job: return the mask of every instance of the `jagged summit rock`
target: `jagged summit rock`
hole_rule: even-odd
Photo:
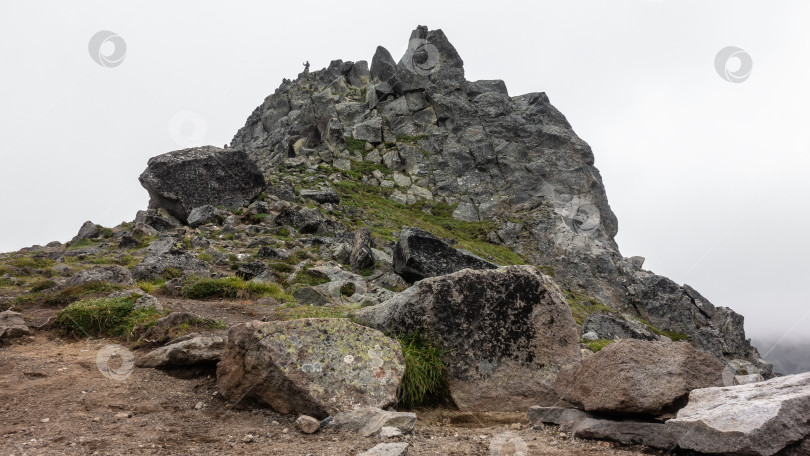
[[[624,258],[615,241],[619,223],[611,208],[590,146],[577,135],[569,123],[542,92],[511,96],[501,80],[469,81],[465,79],[462,59],[443,31],[420,26],[411,33],[406,53],[397,61],[385,48],[379,46],[371,60],[368,83],[361,86],[354,75],[368,64],[334,60],[326,69],[300,74],[296,80],[284,80],[279,88],[256,108],[232,140],[231,147],[245,151],[269,179],[281,166],[317,169],[318,165],[341,170],[358,170],[364,162],[380,165],[397,174],[393,180],[382,174],[365,177],[362,182],[394,188],[391,199],[407,204],[431,201],[452,205],[454,218],[465,221],[486,221],[494,226],[488,238],[521,254],[529,263],[554,269],[557,280],[613,309],[644,320],[663,331],[685,334],[697,347],[723,359],[741,359],[755,364],[764,375],[770,375],[770,369],[744,335],[742,317],[726,307],[715,307],[689,287],[641,269],[639,258]]]

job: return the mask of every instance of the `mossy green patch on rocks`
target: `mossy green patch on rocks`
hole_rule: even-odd
[[[600,339],[595,340],[585,340],[581,342],[591,351],[594,352],[598,352],[611,343],[615,342],[614,340]]]
[[[600,312],[611,313],[616,313],[616,311],[602,304],[594,298],[583,293],[563,289],[566,300],[570,307],[575,320],[578,325],[582,326],[586,318],[593,313]]]
[[[188,279],[183,288],[183,296],[190,299],[223,298],[238,299],[251,299],[269,296],[280,300],[287,301],[293,300],[291,296],[278,284],[263,283],[247,281],[237,277],[217,278],[208,278],[194,277]]]
[[[640,322],[646,326],[648,330],[659,336],[665,336],[669,338],[673,341],[681,341],[688,340],[688,335],[684,333],[678,332],[668,331],[662,330],[653,325],[649,321],[639,318],[635,319]]]
[[[395,233],[408,226],[422,229],[442,238],[455,239],[458,247],[468,250],[483,258],[501,265],[525,264],[525,260],[518,254],[507,247],[490,243],[487,239],[487,234],[495,229],[495,225],[492,221],[480,222],[470,222],[458,220],[452,217],[451,206],[438,202],[426,201],[410,206],[398,203],[388,198],[383,187],[368,186],[353,180],[346,180],[333,184],[341,197],[343,206],[349,208],[353,215],[344,217],[343,222],[354,229],[365,226],[369,228],[374,236],[386,241],[396,241]]]

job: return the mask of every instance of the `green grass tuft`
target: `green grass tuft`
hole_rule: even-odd
[[[33,293],[40,292],[54,287],[58,284],[52,280],[46,279],[42,279],[44,280],[39,280],[33,283],[30,288],[29,291]]]
[[[347,145],[346,149],[350,152],[354,152],[356,151],[365,152],[365,141],[356,139],[352,137],[346,137],[345,140]]]
[[[653,325],[648,321],[640,318],[635,319],[645,325],[647,329],[657,335],[665,336],[669,338],[673,341],[683,341],[688,340],[688,335],[684,333],[668,331],[661,330]]]
[[[248,281],[242,279],[237,277],[228,277],[226,278],[192,278],[187,281],[183,288],[183,296],[190,299],[222,298],[229,299],[252,299],[269,296],[284,301],[291,301],[292,298],[283,288],[276,284],[272,284]]]
[[[294,284],[298,284],[310,286],[316,286],[330,282],[328,278],[315,274],[309,271],[307,267],[297,273],[293,281]]]
[[[346,282],[345,284],[341,286],[340,290],[340,294],[343,296],[349,297],[355,294],[356,290],[356,285],[352,282]]]
[[[402,383],[399,390],[399,405],[411,409],[416,407],[444,402],[449,395],[449,391],[446,376],[446,368],[441,359],[444,353],[440,348],[428,341],[420,335],[410,335],[397,337],[402,347],[406,366]]]
[[[614,342],[614,340],[600,339],[589,341],[591,340],[581,342],[591,351],[595,353],[598,352],[608,345]]]
[[[69,305],[58,314],[54,324],[65,333],[78,337],[99,336],[128,337],[135,327],[147,325],[161,317],[164,313],[153,308],[135,310],[134,308],[137,296],[106,298],[79,301]]]

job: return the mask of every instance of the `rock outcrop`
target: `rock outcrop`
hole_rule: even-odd
[[[608,203],[600,173],[594,165],[594,155],[587,143],[578,137],[564,115],[553,106],[545,92],[511,96],[502,80],[467,81],[461,57],[442,31],[421,26],[412,32],[405,55],[397,62],[385,48],[377,47],[367,74],[367,62],[332,61],[324,70],[301,73],[295,80],[286,80],[258,106],[232,140],[231,148],[243,149],[270,179],[281,166],[314,169],[322,165],[339,170],[355,170],[371,164],[383,167],[392,175],[363,176],[363,184],[391,187],[390,199],[406,204],[431,201],[447,204],[457,220],[489,223],[488,239],[522,254],[531,264],[553,268],[557,278],[615,310],[645,319],[660,330],[686,334],[693,344],[721,359],[744,359],[756,364],[767,378],[771,370],[745,336],[742,317],[726,307],[716,307],[686,284],[682,286],[642,268],[643,257],[622,257],[615,240],[619,224]]]
[[[185,223],[193,209],[202,206],[223,206],[234,209],[248,205],[265,187],[264,177],[244,151],[207,146],[170,152],[150,159],[147,168],[141,175],[139,179],[143,187],[150,193],[150,208],[163,208]]]
[[[681,406],[692,389],[723,385],[724,365],[709,354],[697,350],[688,343],[680,342],[654,342],[630,339],[618,341],[604,348],[598,353],[562,370],[557,377],[555,388],[560,397],[590,412],[632,415],[649,415],[654,416],[674,411]]]
[[[13,339],[29,335],[31,332],[21,314],[10,310],[0,312],[0,341]]]
[[[135,365],[139,367],[166,368],[183,367],[201,364],[214,364],[219,361],[225,349],[226,342],[225,338],[218,336],[205,336],[198,334],[189,334],[169,342],[166,346],[158,348],[137,359]]]
[[[412,282],[426,278],[448,274],[465,269],[493,269],[498,266],[471,254],[454,248],[430,233],[423,230],[411,228],[405,228],[400,233],[398,241],[394,248],[393,257],[394,271],[406,280]]]
[[[423,280],[384,303],[357,311],[358,319],[382,330],[402,334],[418,333],[445,350],[443,360],[447,368],[451,397],[462,411],[508,411],[525,410],[532,405],[554,403],[559,399],[553,390],[553,381],[560,367],[579,358],[579,337],[571,311],[554,282],[531,266],[513,266],[490,270],[464,270],[451,274]]]
[[[229,330],[227,347],[217,370],[217,384],[224,397],[235,403],[250,397],[266,404],[281,413],[293,413],[309,415],[320,419],[351,409],[365,406],[382,408],[394,404],[397,399],[396,394],[404,374],[404,361],[400,345],[378,331],[355,324],[345,319],[304,319],[288,321],[264,322],[255,321],[233,327]]]
[[[690,393],[688,404],[679,411],[675,419],[667,421],[666,425],[682,432],[677,444],[682,448],[705,453],[769,456],[810,437],[810,373],[777,378],[763,382],[739,386],[696,389]]]

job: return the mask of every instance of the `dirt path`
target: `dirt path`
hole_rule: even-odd
[[[116,341],[100,339],[73,341],[59,339],[50,334],[38,333],[36,337],[21,343],[0,347],[0,454],[7,455],[124,455],[219,455],[223,454],[312,455],[353,455],[380,443],[377,439],[328,430],[312,435],[303,435],[295,427],[291,416],[279,415],[266,408],[244,407],[230,410],[217,393],[213,368],[168,372],[151,369],[134,369],[129,377],[121,381],[105,377],[98,368],[96,358],[99,350]],[[656,454],[639,448],[614,448],[611,444],[573,439],[558,435],[553,428],[535,430],[528,427],[525,414],[500,414],[488,416],[470,416],[447,410],[429,410],[421,413],[414,434],[403,439],[411,443],[410,455],[514,455],[514,443],[505,443],[498,454],[497,437],[526,445],[529,455],[581,455],[606,456]]]

